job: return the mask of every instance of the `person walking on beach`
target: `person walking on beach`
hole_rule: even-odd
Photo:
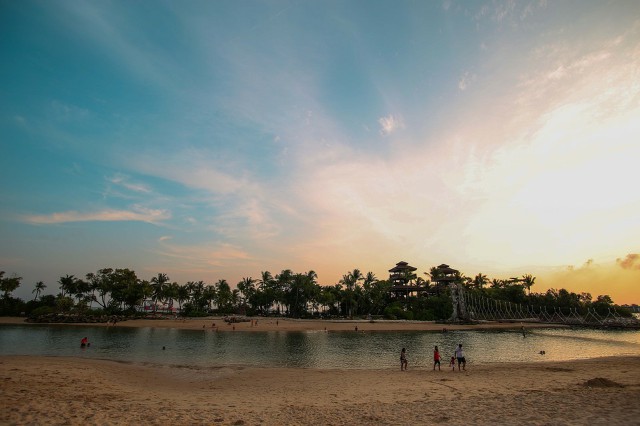
[[[462,346],[462,344],[459,344],[457,349],[455,351],[455,357],[457,358],[458,364],[458,369],[460,372],[460,367],[462,364],[462,370],[466,370],[466,361]]]
[[[401,371],[405,371],[407,370],[408,362],[406,356],[406,349],[404,348],[402,348],[400,356],[401,366]]]
[[[435,346],[434,353],[434,360],[433,369],[435,372],[436,363],[439,371],[441,371],[441,367],[440,362],[441,357],[438,348],[438,346]]]
[[[450,366],[452,369],[452,371],[455,371],[455,358],[456,357],[452,356],[450,362]]]

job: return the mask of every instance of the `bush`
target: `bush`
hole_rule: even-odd
[[[34,309],[30,312],[29,317],[33,318],[45,315],[56,313],[56,308],[48,306],[41,306]]]
[[[18,316],[25,312],[25,303],[21,299],[17,298],[8,297],[0,299],[0,315],[5,316]]]
[[[404,309],[399,302],[395,302],[385,308],[384,313],[385,318],[390,319],[395,319],[414,320],[414,312],[405,310]]]

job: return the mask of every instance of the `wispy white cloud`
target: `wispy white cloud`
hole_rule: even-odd
[[[505,0],[494,3],[494,10],[492,18],[496,21],[499,22],[503,21],[505,18],[513,14],[516,7],[516,0]]]
[[[531,0],[527,1],[505,0],[496,0],[490,3],[486,3],[481,5],[479,10],[474,15],[474,20],[478,21],[485,20],[489,20],[497,24],[507,24],[513,27],[518,27],[520,23],[535,15],[536,11],[546,8],[547,4],[546,0]]]
[[[151,192],[151,190],[149,186],[143,183],[136,182],[132,182],[129,177],[120,173],[119,173],[107,178],[108,181],[114,184],[122,187],[128,190],[139,193],[143,193],[147,194]]]
[[[469,86],[472,82],[476,80],[476,75],[471,73],[468,71],[463,74],[459,80],[458,85],[458,89],[461,91],[465,91]]]
[[[639,111],[636,100],[640,94],[640,85],[633,80],[635,63],[640,59],[640,47],[637,43],[625,46],[611,40],[588,44],[586,50],[555,44],[535,51],[530,72],[526,74],[511,95],[515,100],[510,109],[510,121],[500,126],[512,127],[506,139],[466,164],[465,169],[470,172],[469,178],[457,185],[467,195],[485,199],[467,220],[464,233],[473,237],[466,242],[466,252],[489,261],[484,255],[499,256],[502,262],[513,264],[525,256],[548,264],[563,258],[568,262],[597,253],[601,256],[611,256],[610,250],[633,250],[632,241],[640,236],[633,226],[634,210],[640,208],[640,200],[624,190],[612,190],[640,180],[640,173],[630,159],[640,157],[640,147],[635,143],[640,137]],[[491,135],[477,133],[468,137],[480,141]]]
[[[390,115],[378,118],[378,122],[380,126],[380,134],[384,136],[388,135],[395,132],[400,129],[404,128],[404,124],[401,117],[394,115],[390,114]]]
[[[566,64],[567,73],[561,83],[548,77],[549,62],[533,60],[519,83],[505,91],[503,98],[482,99],[481,106],[470,110],[475,117],[458,116],[439,134],[431,135],[423,144],[413,143],[410,150],[398,149],[383,157],[357,154],[346,149],[337,161],[309,167],[299,183],[302,188],[299,203],[310,206],[315,224],[307,241],[298,241],[299,250],[311,263],[339,265],[384,262],[384,253],[396,253],[414,262],[444,262],[483,265],[487,268],[514,268],[531,259],[538,263],[553,264],[593,255],[607,256],[607,248],[630,250],[640,236],[636,227],[629,236],[640,200],[629,192],[612,190],[633,181],[640,181],[640,171],[630,163],[640,156],[640,122],[637,104],[632,101],[640,96],[640,86],[633,79],[638,47],[631,47],[606,53],[597,45],[590,50],[575,51]],[[359,255],[358,247],[367,247],[366,253]],[[539,99],[540,89],[549,95]],[[422,135],[407,135],[419,141]]]
[[[71,211],[48,214],[49,215],[26,215],[22,217],[22,221],[34,224],[55,224],[71,222],[90,222],[99,221],[103,222],[126,221],[138,221],[152,223],[157,223],[170,218],[171,216],[169,212],[165,210],[159,210],[149,209],[142,207],[137,207],[132,210],[104,210],[92,212],[83,212]]]

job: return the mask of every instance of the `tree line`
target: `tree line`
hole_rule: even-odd
[[[82,278],[66,274],[57,281],[58,294],[45,295],[46,284],[41,281],[35,283],[32,292],[34,299],[27,301],[12,297],[12,293],[22,284],[22,278],[16,275],[5,277],[5,272],[0,270],[0,289],[3,294],[0,315],[34,315],[59,312],[91,314],[115,314],[138,315],[154,312],[175,312],[185,316],[202,316],[214,314],[279,315],[297,318],[325,317],[383,317],[391,319],[426,320],[445,320],[450,317],[453,309],[447,286],[442,284],[439,268],[433,267],[421,277],[411,272],[406,277],[406,282],[419,289],[420,296],[397,297],[392,291],[393,282],[386,279],[378,279],[373,272],[362,273],[358,268],[348,272],[335,285],[320,285],[315,271],[299,273],[286,269],[275,275],[268,271],[262,271],[259,278],[244,277],[233,287],[223,278],[210,285],[202,281],[192,281],[182,284],[170,280],[168,274],[160,273],[148,280],[139,278],[131,269],[105,268],[87,274]],[[509,279],[490,279],[481,273],[472,278],[458,272],[454,279],[469,291],[490,298],[520,304],[562,309],[574,309],[582,313],[591,307],[601,312],[615,306],[618,312],[627,314],[606,295],[594,299],[588,292],[578,294],[562,289],[551,289],[543,293],[530,293],[536,278],[529,274]]]

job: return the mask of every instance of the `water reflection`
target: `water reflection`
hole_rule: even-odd
[[[525,338],[519,330],[505,331],[452,331],[448,333],[428,332],[262,332],[242,333],[156,328],[140,328],[1,325],[0,330],[0,355],[27,354],[57,356],[73,356],[176,365],[203,366],[246,365],[284,367],[368,369],[373,368],[399,368],[399,352],[402,347],[407,348],[410,368],[431,368],[434,345],[439,347],[445,366],[459,343],[463,344],[469,364],[479,363],[549,361],[609,356],[640,355],[640,331],[611,331],[580,329],[539,329],[527,331]],[[92,346],[82,351],[78,342],[87,335]],[[547,355],[539,355],[543,349]]]

